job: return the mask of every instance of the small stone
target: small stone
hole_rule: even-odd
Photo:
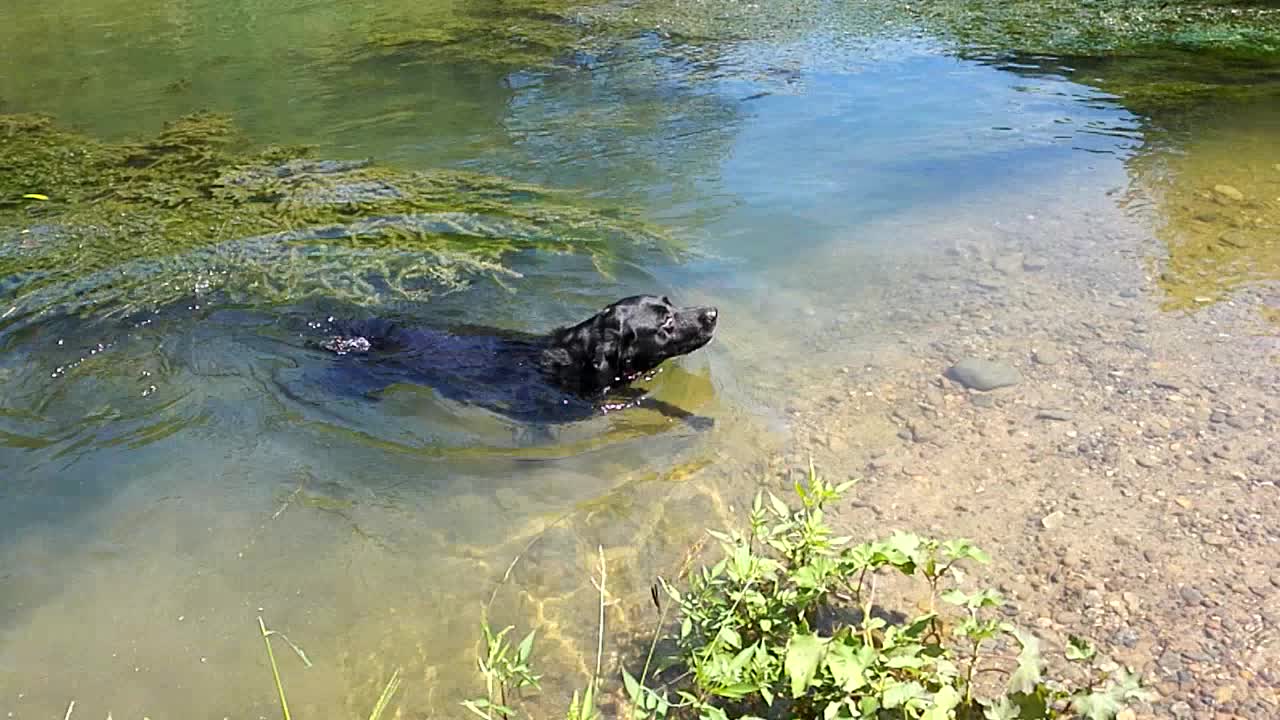
[[[964,386],[971,389],[986,391],[1018,384],[1023,379],[1017,369],[1003,363],[975,358],[966,358],[950,368],[947,372],[947,376]]]
[[[1184,586],[1179,591],[1180,596],[1187,605],[1199,605],[1203,602],[1204,598],[1203,594],[1198,590],[1191,586]]]
[[[1041,409],[1036,416],[1037,419],[1068,422],[1074,419],[1074,414],[1066,410],[1054,409]]]
[[[992,263],[993,268],[1006,275],[1014,275],[1023,265],[1023,256],[1019,253],[1014,253],[996,258]]]
[[[1127,609],[1131,612],[1137,612],[1140,606],[1140,599],[1135,593],[1126,591],[1121,593],[1121,598]]]
[[[1225,184],[1218,184],[1213,187],[1214,192],[1219,198],[1229,200],[1235,202],[1240,202],[1245,199],[1245,195],[1238,189],[1233,186]]]
[[[1149,457],[1140,455],[1135,458],[1135,462],[1141,467],[1151,469],[1159,466],[1159,461]]]
[[[1161,670],[1168,674],[1173,674],[1179,671],[1183,668],[1183,661],[1181,656],[1171,649],[1165,651],[1160,657],[1157,662]]]
[[[1178,701],[1169,708],[1172,716],[1178,720],[1187,720],[1193,717],[1193,710],[1187,702],[1183,701]]]
[[[1181,496],[1175,496],[1173,499],[1175,503],[1184,509],[1189,509],[1193,506],[1191,500]]]
[[[1220,547],[1228,545],[1230,541],[1228,538],[1220,534],[1212,533],[1207,533],[1202,536],[1202,541],[1207,545],[1214,547]]]
[[[1057,350],[1050,348],[1039,348],[1034,351],[1032,356],[1034,361],[1040,365],[1051,366],[1058,364],[1062,359],[1062,354]]]
[[[1046,268],[1048,264],[1044,257],[1028,256],[1023,258],[1022,265],[1023,270],[1030,272],[1037,272]]]
[[[1119,711],[1115,716],[1115,720],[1136,720],[1136,715],[1135,711],[1129,708],[1126,708]]]
[[[971,399],[972,404],[981,408],[989,408],[994,407],[995,402],[993,397],[986,395],[974,395]]]
[[[1104,599],[1101,592],[1095,589],[1091,589],[1086,591],[1083,595],[1082,599],[1085,606],[1091,608],[1101,607],[1103,605]]]
[[[1041,518],[1041,525],[1046,529],[1053,530],[1061,526],[1065,520],[1065,514],[1061,511],[1055,511]]]
[[[1223,423],[1227,420],[1227,416],[1224,412],[1220,411],[1215,411],[1211,413],[1209,420],[1212,423],[1218,424]]]

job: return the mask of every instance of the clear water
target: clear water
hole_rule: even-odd
[[[1198,178],[1219,172],[1236,136],[1204,117],[1191,130],[1158,128],[1062,65],[1036,68],[955,58],[929,40],[809,35],[784,42],[744,42],[695,53],[647,36],[618,43],[606,57],[549,70],[386,58],[355,59],[347,52],[371,27],[423,21],[412,9],[325,3],[127,3],[100,0],[10,8],[0,31],[0,110],[45,112],[92,135],[113,139],[147,134],[178,114],[205,108],[230,112],[258,143],[315,143],[320,157],[363,158],[406,169],[461,168],[574,189],[601,201],[638,207],[690,244],[694,255],[682,261],[644,253],[608,278],[574,257],[519,257],[515,294],[485,285],[412,310],[418,316],[537,330],[584,316],[612,298],[648,290],[722,307],[722,331],[710,348],[668,368],[653,384],[656,395],[717,421],[701,432],[642,409],[567,427],[554,445],[533,450],[514,441],[510,423],[412,387],[397,388],[375,407],[294,382],[321,359],[290,341],[280,319],[304,323],[323,311],[307,303],[282,310],[179,303],[140,323],[96,318],[56,318],[4,338],[0,386],[0,710],[18,717],[53,717],[75,699],[78,716],[257,717],[277,712],[256,620],[259,615],[305,650],[313,668],[277,645],[296,715],[357,714],[369,707],[393,667],[405,671],[405,712],[455,712],[457,701],[480,690],[471,661],[480,609],[515,558],[521,558],[492,611],[499,622],[542,626],[542,661],[555,697],[578,681],[593,646],[596,594],[587,582],[599,544],[611,553],[613,592],[642,598],[653,575],[679,565],[685,546],[732,504],[734,476],[786,441],[787,374],[833,367],[884,339],[872,333],[857,347],[821,345],[826,324],[882,312],[877,294],[891,284],[918,282],[920,312],[931,307],[925,271],[948,262],[936,249],[954,232],[970,239],[1049,204],[1087,216],[1117,211],[1109,191],[1167,176],[1167,161],[1201,165]],[[1262,104],[1234,116],[1255,141],[1276,118]],[[1259,183],[1277,145],[1258,140],[1253,158]],[[1144,217],[1154,231],[1178,218],[1157,202]],[[1187,161],[1167,148],[1201,150]]]

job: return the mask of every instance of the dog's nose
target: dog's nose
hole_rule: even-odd
[[[718,318],[718,309],[714,307],[704,309],[701,315],[702,323],[706,326],[710,327],[715,325]]]

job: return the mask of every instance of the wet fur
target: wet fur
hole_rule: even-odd
[[[578,324],[537,335],[480,327],[458,327],[447,330],[408,328],[377,318],[332,326],[332,335],[318,345],[335,354],[336,381],[344,392],[372,398],[385,387],[400,382],[429,385],[453,400],[478,405],[523,422],[564,422],[588,418],[602,408],[632,402],[636,396],[629,383],[670,359],[696,351],[712,339],[719,314],[714,307],[677,308],[665,297],[638,295],[619,300]],[[685,418],[689,413],[649,400],[658,409]]]

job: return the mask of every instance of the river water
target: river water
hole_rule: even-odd
[[[521,251],[508,260],[521,276],[395,308],[422,322],[463,322],[537,331],[585,316],[613,298],[644,291],[722,308],[717,341],[669,367],[650,384],[658,397],[716,421],[711,430],[675,422],[643,408],[564,428],[550,446],[517,443],[509,422],[412,387],[395,387],[376,406],[305,384],[308,371],[328,361],[290,339],[329,308],[313,297],[296,303],[223,302],[217,293],[186,293],[143,314],[95,310],[68,314],[29,304],[30,277],[0,277],[3,300],[25,319],[0,331],[0,710],[16,718],[54,717],[75,700],[77,717],[270,717],[278,711],[256,619],[260,616],[305,651],[310,667],[281,643],[275,649],[296,715],[365,713],[394,668],[404,672],[399,706],[412,717],[461,714],[457,702],[482,690],[472,662],[481,608],[510,571],[491,612],[497,622],[540,627],[539,660],[556,698],[582,681],[594,651],[596,547],[609,551],[611,591],[635,604],[657,573],[671,573],[703,528],[726,519],[743,491],[741,476],[789,441],[790,376],[833,374],[895,342],[895,318],[939,309],[930,273],[954,261],[949,251],[1051,208],[1064,223],[1100,223],[1113,216],[1150,234],[1134,264],[1171,262],[1162,302],[1172,311],[1209,304],[1277,275],[1275,247],[1255,241],[1280,219],[1280,151],[1274,89],[1215,113],[1193,105],[1158,116],[1132,109],[1088,68],[1050,58],[964,58],[923,35],[812,30],[719,43],[637,32],[597,37],[587,50],[545,49],[546,65],[527,63],[492,38],[429,51],[369,49],[368,38],[391,28],[442,29],[467,11],[442,4],[413,7],[307,2],[94,2],[10,8],[0,35],[0,112],[47,112],[60,125],[109,142],[151,135],[179,115],[204,109],[228,113],[256,145],[311,143],[316,156],[406,170],[456,169],[576,191],[596,205],[634,208],[680,241],[681,254],[633,248],[606,274],[584,256]],[[1205,256],[1203,198],[1218,184],[1261,199],[1225,254]],[[477,13],[495,29],[533,20]],[[1,237],[16,248],[25,225],[14,221]],[[1097,286],[1119,292],[1130,279],[1108,275]],[[481,57],[486,41],[514,62]]]

